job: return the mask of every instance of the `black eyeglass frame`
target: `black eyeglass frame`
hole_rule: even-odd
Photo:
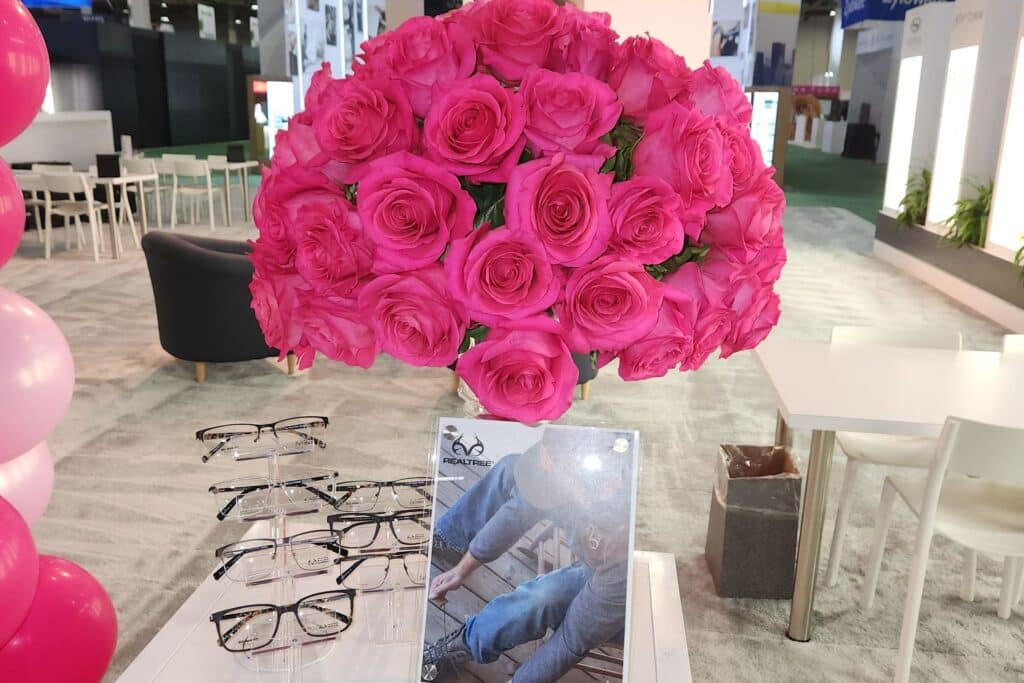
[[[300,487],[308,490],[330,506],[337,507],[337,498],[315,487],[313,483],[337,478],[338,472],[327,474],[313,475],[275,482],[267,481],[257,484],[237,486],[221,486],[213,485],[209,487],[209,493],[214,494],[220,494],[238,492],[217,512],[217,518],[220,522],[227,518],[231,511],[244,496],[257,491],[268,490],[275,488]],[[267,517],[248,517],[246,521],[253,521]]]
[[[349,551],[340,545],[340,533],[329,529],[316,529],[298,533],[291,536],[279,539],[269,538],[255,538],[243,539],[216,549],[214,555],[222,562],[212,574],[213,579],[218,581],[225,576],[236,563],[247,555],[272,549],[275,559],[279,548],[287,547],[293,550],[293,560],[301,569],[301,564],[295,559],[294,552],[295,545],[314,545],[327,548],[338,554],[338,558],[334,560],[332,564],[336,565],[348,557]],[[225,559],[226,551],[234,546],[246,543],[256,543],[261,541],[262,545],[241,549]],[[320,534],[322,538],[312,538],[316,534]],[[302,539],[308,535],[312,540]],[[328,541],[328,535],[333,539]]]
[[[406,575],[413,584],[418,587],[425,585],[425,579],[423,584],[416,583],[410,574],[406,561],[408,557],[415,555],[422,555],[427,562],[427,548],[425,544],[420,544],[419,547],[409,547],[387,552],[369,553],[351,557],[344,557],[339,559],[339,564],[347,561],[352,563],[350,567],[341,571],[336,579],[337,585],[342,585],[345,579],[357,570],[367,560],[383,557],[389,559],[384,578],[380,585],[384,584],[390,574],[391,561],[400,558],[402,559],[402,565]],[[359,589],[362,590],[375,590],[378,586],[373,589]]]
[[[338,501],[336,509],[346,504],[347,499],[359,489],[376,489],[374,496],[374,505],[376,505],[381,491],[386,488],[391,488],[394,499],[398,502],[398,493],[395,487],[425,488],[434,486],[436,482],[433,477],[407,477],[399,479],[386,481],[366,480],[352,480],[337,483],[334,488],[335,495],[341,492],[347,492],[347,495],[337,495]],[[422,507],[403,507],[403,510],[418,510]],[[367,514],[363,512],[352,511],[353,514]],[[433,495],[427,495],[432,501]]]
[[[431,510],[427,508],[419,509],[403,510],[392,513],[381,513],[349,512],[332,514],[327,517],[327,522],[332,531],[337,531],[339,535],[339,542],[342,548],[357,550],[372,546],[379,536],[381,525],[386,523],[390,525],[394,539],[402,546],[417,546],[422,545],[423,541],[405,542],[400,538],[394,526],[395,522],[407,519],[412,520],[418,520],[431,517]],[[368,543],[361,545],[346,545],[343,540],[344,534],[353,528],[371,523],[377,525],[372,537]],[[335,525],[343,522],[353,522],[350,525],[339,531],[335,529]]]
[[[280,424],[298,420],[309,420],[310,422],[295,425],[284,431],[293,431],[304,427],[308,428],[321,426],[311,421],[320,421],[325,431],[329,426],[329,418],[325,416],[311,416],[303,415],[286,418],[270,423],[261,424],[240,422],[223,424],[209,427],[198,430],[195,435],[196,440],[202,442],[208,437],[221,438],[221,441],[202,457],[202,462],[205,463],[220,453],[230,441],[230,436],[246,436],[255,435],[255,441],[259,441],[264,431],[271,431],[276,441]],[[226,427],[250,427],[255,428],[255,433],[219,434],[212,430],[222,429]],[[326,448],[326,442],[311,436],[305,435],[316,446],[320,448]],[[280,457],[297,453],[277,453]],[[268,456],[258,455],[246,459],[255,459]]]
[[[262,649],[272,643],[280,627],[281,617],[285,614],[292,613],[303,632],[315,639],[324,640],[334,638],[349,628],[353,620],[355,589],[336,589],[310,594],[289,605],[277,605],[270,603],[260,603],[240,606],[218,611],[210,615],[210,621],[214,624],[217,631],[219,646],[230,652],[248,652]],[[309,632],[299,615],[299,606],[317,597],[329,595],[344,596],[348,598],[349,613],[345,614],[316,605],[308,605],[322,612],[330,611],[336,616],[343,627],[336,632],[322,636]],[[229,647],[226,642],[237,630],[254,617],[271,613],[276,614],[276,622],[272,633],[268,640],[260,645],[241,649]],[[246,615],[225,634],[222,630],[221,623],[226,618],[243,616],[244,611],[250,611],[251,615]]]

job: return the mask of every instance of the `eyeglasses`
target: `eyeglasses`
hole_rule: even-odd
[[[217,630],[219,645],[231,652],[244,652],[261,649],[272,643],[280,626],[282,615],[292,613],[303,631],[313,638],[328,638],[338,635],[349,627],[352,621],[354,589],[340,589],[311,594],[291,605],[255,604],[237,607],[213,613],[210,617]]]
[[[325,504],[335,506],[338,500],[331,494],[338,475],[336,471],[311,467],[296,470],[297,475],[282,481],[271,481],[265,477],[245,477],[217,483],[211,486],[209,490],[215,497],[218,510],[217,518],[222,521],[232,514],[239,521],[252,521],[271,518],[281,514],[286,516],[306,514],[319,511]]]
[[[225,454],[230,455],[237,460],[244,460],[268,457],[272,453],[283,456],[307,453],[317,448],[327,448],[323,437],[329,423],[327,417],[313,416],[302,416],[289,418],[266,424],[234,423],[205,428],[196,432],[196,437],[207,451],[201,460],[205,463],[215,456]],[[273,438],[273,443],[269,444],[260,440],[264,432],[269,432]]]
[[[413,586],[424,586],[426,581],[427,559],[423,547],[380,554],[364,555],[343,560],[341,573],[337,578],[337,583],[348,588],[365,591],[378,589],[384,585],[388,578],[393,563],[400,563],[404,570],[406,576]]]
[[[232,581],[258,584],[276,580],[283,577],[278,559],[278,548],[287,547],[296,566],[302,573],[292,575],[296,578],[325,572],[328,568],[337,564],[349,553],[340,546],[338,533],[327,529],[318,529],[300,533],[283,539],[261,538],[247,539],[218,548],[214,553],[222,564],[213,572],[213,578],[218,581],[226,575]]]
[[[419,545],[428,541],[430,532],[430,512],[426,510],[414,511],[410,510],[386,514],[362,513],[343,513],[328,516],[327,520],[331,530],[339,533],[340,543],[343,548],[365,548],[371,546],[379,537],[383,527],[386,541],[392,539],[401,545]]]
[[[426,507],[433,501],[433,496],[427,489],[435,484],[432,478],[410,477],[391,481],[349,481],[338,483],[335,489],[338,500],[337,509],[349,512],[367,512],[373,510],[378,505],[381,489],[390,488],[392,500],[400,507],[409,509]]]

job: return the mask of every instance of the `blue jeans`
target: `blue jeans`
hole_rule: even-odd
[[[562,622],[570,605],[591,578],[593,571],[583,564],[575,564],[526,581],[511,592],[499,596],[492,600],[477,614],[465,622],[464,641],[473,659],[479,663],[495,662],[502,653],[524,643],[541,639],[549,629],[557,629]],[[503,458],[492,466],[488,473],[471,487],[437,522],[434,533],[450,545],[467,551],[475,535],[515,494],[514,467],[519,455],[513,454]]]

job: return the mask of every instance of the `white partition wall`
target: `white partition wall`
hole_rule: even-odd
[[[1017,49],[1003,134],[1002,144],[995,179],[995,186],[988,233],[989,244],[997,251],[1005,249],[1015,253],[1024,243],[1021,238],[1024,233],[1024,17],[1022,17],[1015,43]]]
[[[957,200],[971,189],[963,187],[965,179],[986,184],[994,175],[1005,114],[1017,34],[1023,3],[1018,0],[958,0],[956,4],[937,140],[927,221],[933,224],[941,223],[952,215]]]
[[[896,89],[892,135],[890,144],[883,204],[886,209],[897,210],[904,194],[909,175],[920,168],[931,168],[938,130],[940,104],[949,55],[949,42],[953,24],[954,8],[953,3],[930,3],[907,12],[901,50],[901,59]]]

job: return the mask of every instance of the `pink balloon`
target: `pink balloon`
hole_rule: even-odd
[[[25,220],[25,206],[23,196],[8,166],[0,158],[0,268],[8,261],[18,248],[24,230]]]
[[[71,683],[98,683],[106,672],[114,651],[117,635],[116,612],[105,590],[88,572],[68,560],[40,554],[37,590],[27,616],[16,633],[0,651],[0,681]]]
[[[0,93],[4,94],[3,115],[0,119],[0,146],[6,145],[26,128],[38,113],[44,98],[49,76],[49,61],[45,42],[36,23],[29,12],[19,0],[3,0],[0,4],[0,56]]]
[[[20,456],[0,465],[0,495],[4,498],[16,509],[29,525],[34,525],[45,513],[54,486],[54,464],[46,443],[42,442]]]
[[[7,643],[17,630],[27,615],[36,590],[39,562],[36,548],[29,527],[15,508],[8,502],[0,497],[0,593],[3,597],[3,607],[0,611],[0,646]]]
[[[69,405],[74,385],[74,364],[68,344],[57,325],[37,306],[14,292],[0,288],[0,462],[19,456],[43,440],[62,419]],[[10,0],[0,0],[1,5]]]

